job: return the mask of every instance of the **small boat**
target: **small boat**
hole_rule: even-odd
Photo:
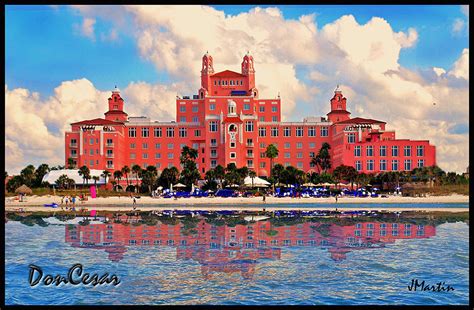
[[[49,207],[56,208],[58,207],[58,204],[56,203],[53,203],[49,204],[44,204],[45,207]]]

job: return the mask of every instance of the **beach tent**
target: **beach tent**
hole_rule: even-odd
[[[270,185],[270,183],[265,180],[258,177],[254,177],[253,180],[253,184],[252,182],[252,178],[248,176],[244,179],[244,185],[247,186],[252,186],[252,183],[254,187],[266,187]]]
[[[178,184],[172,185],[177,188],[183,188],[187,186],[181,183],[176,183]]]
[[[29,194],[31,195],[33,193],[31,189],[27,186],[24,184],[22,185],[15,190],[15,193],[20,194]]]

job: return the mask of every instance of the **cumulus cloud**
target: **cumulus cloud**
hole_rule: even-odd
[[[465,21],[459,18],[457,18],[453,23],[452,27],[452,31],[454,34],[458,34],[462,32],[464,29],[466,25]]]
[[[96,22],[97,21],[93,18],[84,18],[82,23],[80,27],[76,26],[76,28],[79,28],[80,34],[91,39],[91,40],[95,40],[95,37],[94,26]]]
[[[469,49],[463,49],[462,55],[460,57],[454,64],[452,69],[447,73],[458,78],[461,78],[465,80],[469,80]]]

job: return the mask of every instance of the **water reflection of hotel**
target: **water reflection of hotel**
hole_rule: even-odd
[[[279,260],[281,256],[281,248],[286,247],[305,246],[322,247],[328,250],[332,259],[338,261],[346,259],[347,253],[356,250],[372,249],[382,247],[399,239],[411,239],[428,238],[434,236],[436,232],[435,226],[413,224],[409,223],[375,222],[362,222],[346,226],[340,226],[334,223],[308,222],[285,226],[275,226],[268,220],[253,222],[246,225],[237,225],[233,227],[226,225],[219,226],[208,223],[203,219],[199,221],[194,228],[186,228],[183,223],[173,224],[159,223],[153,226],[132,224],[115,223],[82,225],[66,225],[66,241],[75,247],[98,249],[103,250],[108,253],[108,258],[113,261],[120,261],[125,255],[127,246],[166,246],[177,247],[177,260],[194,260],[200,263],[203,276],[208,277],[217,272],[229,273],[240,272],[244,278],[249,278],[253,275],[257,261],[263,259]]]

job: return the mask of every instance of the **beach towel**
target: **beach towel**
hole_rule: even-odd
[[[96,190],[95,186],[91,186],[90,189],[91,198],[96,198]]]

